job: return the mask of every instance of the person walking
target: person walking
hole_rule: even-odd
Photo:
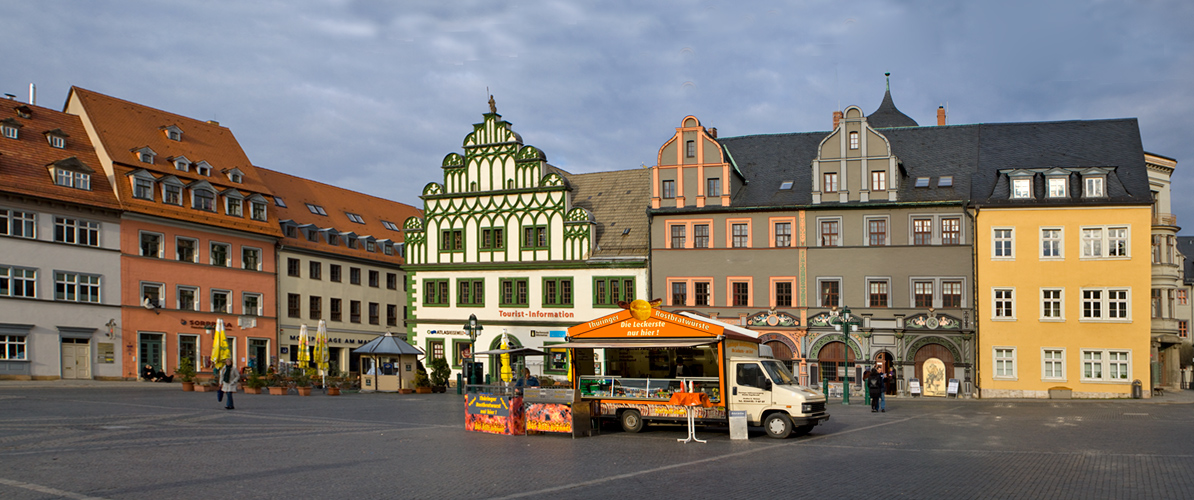
[[[879,406],[880,412],[885,412],[885,402],[888,389],[894,384],[894,380],[892,379],[893,371],[888,371],[883,373],[883,387],[880,393],[880,402]]]
[[[227,399],[225,409],[230,410],[234,409],[233,395],[236,391],[237,384],[240,379],[240,373],[235,368],[232,363],[232,358],[225,359],[225,364],[223,368],[219,370],[218,380],[221,386],[222,391]]]
[[[879,370],[873,370],[866,379],[866,386],[871,399],[872,412],[879,412],[879,405],[881,400],[884,383],[883,376]]]

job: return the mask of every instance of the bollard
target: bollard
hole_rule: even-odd
[[[828,399],[829,394],[828,393],[828,382],[829,384],[828,378],[824,378],[823,381],[823,395]]]
[[[462,374],[458,373],[456,375],[456,379],[457,383],[456,386],[457,390],[457,394],[460,395],[463,393]]]

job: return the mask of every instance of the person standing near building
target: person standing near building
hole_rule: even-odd
[[[879,412],[879,406],[882,396],[884,384],[884,378],[882,373],[878,370],[874,370],[869,373],[869,375],[866,379],[866,387],[869,392],[871,400],[872,412]]]
[[[236,391],[237,384],[240,379],[240,374],[235,368],[232,363],[232,358],[225,359],[225,364],[223,368],[219,370],[218,379],[222,390],[227,399],[225,409],[230,410],[234,409],[233,395]]]
[[[885,406],[886,396],[890,389],[894,384],[893,376],[894,372],[890,370],[882,373],[883,383],[883,387],[880,393],[880,402],[879,406],[880,412],[885,412]]]

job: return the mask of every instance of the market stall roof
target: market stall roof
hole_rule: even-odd
[[[554,349],[559,348],[592,348],[596,349],[615,348],[665,348],[692,347],[716,343],[718,338],[710,338],[708,339],[660,339],[637,341],[581,341],[556,344],[551,345],[550,348]]]
[[[707,317],[691,312],[680,312],[681,315],[702,321],[715,324],[720,325],[726,330],[754,338],[758,337],[759,333],[755,331],[715,319]]]
[[[547,354],[543,351],[527,347],[517,347],[519,348],[498,349],[476,352],[475,355],[501,355],[508,354],[514,356],[543,355]]]
[[[409,354],[418,355],[424,354],[420,349],[412,346],[390,332],[386,333],[355,349],[354,352],[365,354],[380,354],[403,355]]]
[[[620,343],[644,341],[677,340],[703,340],[705,344],[715,342],[722,338],[759,344],[758,335],[753,332],[701,316],[677,314],[653,308],[646,301],[636,300],[629,309],[624,309],[606,316],[572,326],[568,330],[567,341],[594,341],[601,342],[614,341]],[[562,343],[552,347],[564,347]]]

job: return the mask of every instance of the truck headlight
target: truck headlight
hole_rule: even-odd
[[[812,413],[812,405],[808,403],[803,403],[801,409],[802,414],[807,414]]]

